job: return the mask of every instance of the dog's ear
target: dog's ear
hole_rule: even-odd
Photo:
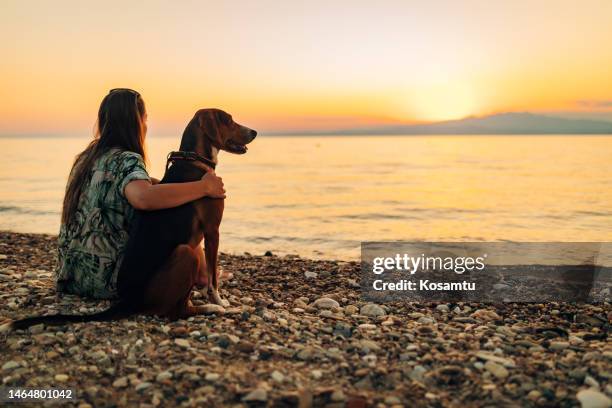
[[[199,116],[199,126],[203,131],[204,135],[203,136],[208,138],[212,142],[215,147],[220,148],[222,144],[220,139],[219,122],[220,118],[218,116],[216,112],[210,110]]]

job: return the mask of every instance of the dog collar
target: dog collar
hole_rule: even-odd
[[[204,157],[194,152],[188,151],[173,151],[168,154],[167,158],[166,169],[167,170],[170,164],[180,160],[187,161],[197,161],[201,162],[205,164],[213,169],[216,167],[216,163],[211,160]]]

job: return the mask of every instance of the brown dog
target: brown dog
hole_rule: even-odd
[[[91,315],[56,315],[27,318],[0,326],[0,332],[12,329],[22,329],[39,323],[58,324],[67,322],[98,321],[114,319],[138,313],[155,314],[173,319],[190,316],[205,311],[202,307],[193,306],[190,300],[191,293],[199,275],[201,243],[204,239],[209,302],[224,306],[228,304],[219,294],[218,251],[219,243],[219,230],[224,208],[224,200],[205,197],[175,208],[153,211],[138,211],[133,226],[117,278],[119,300],[107,310]],[[172,152],[168,159],[171,164],[160,183],[173,183],[199,180],[207,169],[202,163],[214,168],[217,162],[217,155],[220,150],[238,154],[246,154],[248,143],[252,142],[258,132],[236,123],[228,113],[217,109],[204,109],[197,112],[184,131],[179,152]]]

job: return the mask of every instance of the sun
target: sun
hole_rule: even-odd
[[[410,114],[419,120],[426,121],[440,121],[458,119],[474,114],[477,108],[474,92],[468,84],[439,84],[437,85],[420,87],[411,95],[409,105]]]

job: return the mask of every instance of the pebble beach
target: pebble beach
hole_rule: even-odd
[[[222,286],[222,295],[231,302],[229,308],[209,307],[209,314],[173,322],[149,316],[136,316],[119,321],[83,323],[59,326],[33,326],[27,331],[17,331],[0,336],[0,378],[4,387],[74,388],[76,399],[66,403],[81,407],[169,407],[173,406],[284,407],[571,407],[595,408],[612,406],[612,344],[608,336],[612,314],[611,303],[510,303],[488,304],[472,302],[445,303],[409,302],[368,303],[362,299],[359,284],[359,262],[305,259],[295,256],[275,256],[273,247],[267,255],[220,255],[221,266],[234,274],[234,279]],[[39,314],[96,312],[110,303],[56,295],[53,277],[56,249],[55,236],[0,232],[0,322]],[[193,292],[194,304],[204,304],[202,294]]]

